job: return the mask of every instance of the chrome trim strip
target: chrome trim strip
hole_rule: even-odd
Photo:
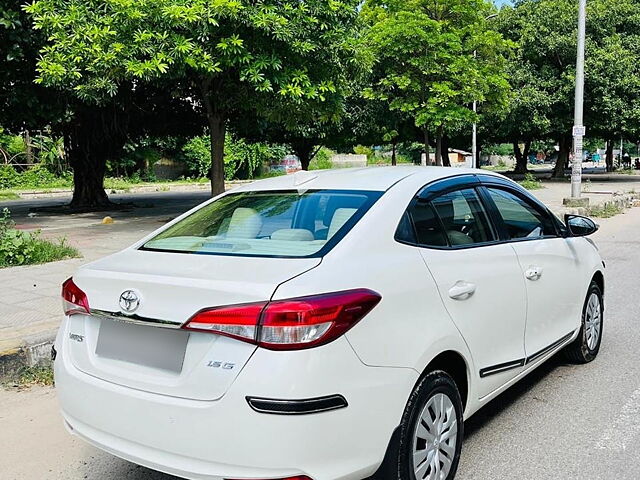
[[[120,322],[148,326],[172,329],[180,329],[184,322],[178,322],[142,317],[135,315],[128,315],[118,312],[112,312],[94,309],[90,309],[90,314],[95,317],[104,318]]]

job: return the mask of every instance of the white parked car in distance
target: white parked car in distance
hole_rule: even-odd
[[[55,378],[64,419],[69,431],[106,451],[130,461],[191,480],[268,480],[454,479],[463,437],[463,420],[561,350],[575,363],[591,362],[599,352],[603,323],[604,265],[593,242],[585,237],[598,229],[587,217],[567,217],[563,223],[518,184],[483,170],[398,167],[296,173],[243,186],[204,203],[126,250],[83,267],[63,285],[64,320],[55,344]]]

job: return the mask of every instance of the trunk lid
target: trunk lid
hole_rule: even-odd
[[[199,400],[216,400],[224,395],[256,349],[254,345],[214,334],[184,331],[178,328],[199,310],[211,307],[265,301],[269,300],[278,285],[317,266],[321,260],[317,258],[268,258],[198,255],[142,251],[130,249],[80,268],[73,281],[87,294],[92,315],[71,315],[65,341],[73,363],[81,371],[112,383],[152,393]],[[140,301],[134,314],[123,315],[120,296],[131,290]]]

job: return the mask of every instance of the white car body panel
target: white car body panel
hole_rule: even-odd
[[[526,325],[526,298],[524,281],[514,252],[508,244],[485,246],[480,251],[474,249],[458,250],[444,250],[420,249],[425,262],[437,283],[441,298],[458,329],[468,345],[478,371],[490,367],[507,363],[524,357],[524,346],[522,340]],[[512,369],[479,379],[476,391],[477,398],[485,396],[501,386],[519,373],[521,369]],[[449,292],[459,281],[474,285],[477,290],[469,299],[458,300],[450,298]]]
[[[434,250],[400,243],[393,238],[403,213],[418,191],[432,182],[454,176],[492,173],[463,169],[397,167],[298,173],[241,186],[233,192],[333,189],[386,192],[324,258],[271,258],[153,252],[138,250],[144,243],[202,206],[190,211],[122,252],[81,268],[73,279],[87,295],[92,309],[118,313],[120,293],[132,288],[143,298],[136,314],[143,318],[185,322],[198,311],[210,307],[277,300],[362,288],[381,293],[382,301],[348,332],[331,343],[308,350],[280,352],[208,333],[190,332],[181,370],[173,372],[96,355],[101,324],[115,320],[74,314],[64,320],[57,339],[56,382],[64,418],[72,432],[103,449],[128,460],[172,474],[196,480],[259,479],[306,475],[315,480],[359,480],[373,474],[381,463],[394,430],[398,427],[409,396],[431,362],[445,351],[465,360],[467,389],[465,419],[538,366],[578,335],[582,303],[592,277],[604,267],[595,247],[583,238],[506,243],[462,250]],[[294,416],[269,415],[252,410],[245,397],[298,400],[341,394],[349,407],[317,414]],[[475,294],[464,302],[450,299],[446,292],[461,279],[478,285]],[[524,365],[481,379],[481,369],[522,359]],[[524,278],[529,266],[539,266],[545,273],[538,283]],[[570,332],[574,334],[528,363],[523,360],[557,341]],[[228,370],[207,367],[217,361],[234,365]]]

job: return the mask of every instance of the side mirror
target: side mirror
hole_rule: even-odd
[[[586,217],[574,215],[565,215],[565,223],[569,231],[569,236],[574,237],[584,237],[589,236],[595,233],[599,230],[599,226],[591,219]]]

